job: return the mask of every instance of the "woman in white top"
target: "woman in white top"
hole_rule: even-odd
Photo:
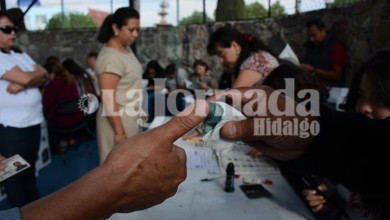
[[[1,183],[4,184],[6,193],[11,206],[16,206],[20,207],[39,198],[35,175],[35,165],[40,143],[40,124],[44,119],[42,111],[41,94],[37,87],[46,79],[47,75],[46,71],[32,60],[30,56],[14,48],[16,38],[17,28],[7,12],[0,12],[0,101],[0,154],[9,157],[18,154],[30,163],[31,167]]]
[[[133,44],[138,36],[140,29],[140,23],[139,14],[136,10],[126,7],[117,9],[115,13],[107,17],[100,28],[98,39],[104,46],[97,57],[96,70],[101,91],[101,96],[102,104],[99,109],[97,117],[97,127],[100,161],[103,162],[108,154],[116,144],[138,133],[139,129],[138,120],[140,111],[142,111],[142,68],[138,60],[129,46]]]

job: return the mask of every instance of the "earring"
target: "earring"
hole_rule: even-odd
[[[119,33],[115,32],[115,36],[118,36],[118,34]]]
[[[239,56],[240,54],[240,50],[238,50],[237,52],[236,50],[236,55]]]

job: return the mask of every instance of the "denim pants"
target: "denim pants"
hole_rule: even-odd
[[[37,160],[37,155],[39,150],[41,135],[40,136],[41,131],[40,124],[24,128],[5,127],[0,124],[0,154],[8,158],[16,154],[18,154],[28,162],[32,166],[27,169],[13,176],[2,182],[5,188],[5,190],[9,202],[12,207],[20,207],[38,199],[39,196],[35,173],[35,164]]]

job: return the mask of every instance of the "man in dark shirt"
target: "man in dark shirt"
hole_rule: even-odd
[[[348,62],[348,57],[347,52],[343,45],[337,42],[334,36],[328,32],[328,30],[324,23],[319,18],[314,20],[311,20],[306,23],[307,33],[309,39],[304,45],[304,51],[302,56],[300,59],[300,68],[308,73],[314,74],[325,82],[329,86],[335,86],[342,87],[345,83],[344,77],[345,79],[344,72]]]

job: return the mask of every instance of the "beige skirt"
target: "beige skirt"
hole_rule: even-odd
[[[103,163],[107,156],[115,146],[115,142],[114,141],[115,135],[114,131],[109,122],[106,116],[102,116],[102,106],[100,106],[97,116],[97,136],[99,152],[100,163]],[[139,132],[140,127],[137,122],[138,116],[128,116],[125,112],[121,118],[127,137],[129,138],[135,135]]]

